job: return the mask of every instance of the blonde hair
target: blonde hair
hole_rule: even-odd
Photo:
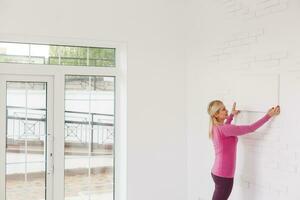
[[[214,115],[217,114],[222,107],[224,105],[222,101],[218,100],[214,100],[209,103],[208,108],[207,110],[210,118],[209,123],[209,138],[211,139],[213,136],[213,124],[214,126],[217,122],[216,117],[215,119]]]

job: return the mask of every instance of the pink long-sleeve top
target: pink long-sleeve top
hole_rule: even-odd
[[[237,146],[238,136],[253,132],[267,122],[271,117],[267,114],[263,117],[254,123],[250,125],[231,125],[231,121],[234,119],[232,114],[227,117],[225,124],[219,125],[213,127],[213,138],[212,140],[214,145],[215,153],[215,159],[212,171],[214,175],[223,177],[230,178],[234,177],[236,162],[236,152]]]

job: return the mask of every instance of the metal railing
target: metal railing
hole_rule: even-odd
[[[114,115],[95,113],[83,112],[69,111],[65,111],[65,142],[84,144],[92,143],[93,144],[112,144],[114,139]],[[45,136],[47,127],[46,122],[46,109],[27,108],[23,107],[7,106],[7,138],[13,141],[23,140],[24,139],[38,141],[44,141]]]

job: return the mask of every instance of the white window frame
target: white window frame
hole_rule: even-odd
[[[54,143],[54,170],[53,177],[54,181],[53,192],[53,200],[64,200],[64,165],[65,161],[64,154],[64,114],[65,110],[64,105],[64,95],[65,75],[88,75],[111,76],[115,77],[115,120],[114,163],[114,200],[127,200],[127,60],[126,43],[103,42],[99,41],[79,39],[49,38],[34,38],[25,40],[19,37],[3,36],[0,35],[1,42],[11,42],[51,44],[65,45],[84,46],[108,47],[116,49],[116,67],[65,66],[57,65],[18,64],[8,63],[0,63],[0,75],[14,75],[43,76],[52,76],[54,81],[53,90],[55,94],[53,97],[54,119],[53,123]],[[0,166],[0,191],[5,185],[5,177],[3,173],[3,166]],[[0,146],[5,146],[2,139],[0,139]],[[0,161],[6,158],[2,156],[3,152],[1,152]],[[0,199],[6,199],[1,192]],[[0,127],[1,137],[4,130]],[[1,127],[5,127],[4,124],[0,124]],[[1,104],[3,99],[0,99]],[[0,118],[4,117],[1,114]]]

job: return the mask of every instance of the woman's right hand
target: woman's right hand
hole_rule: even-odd
[[[276,116],[280,114],[280,106],[278,105],[275,107],[273,107],[270,109],[269,110],[267,113],[270,117]]]

